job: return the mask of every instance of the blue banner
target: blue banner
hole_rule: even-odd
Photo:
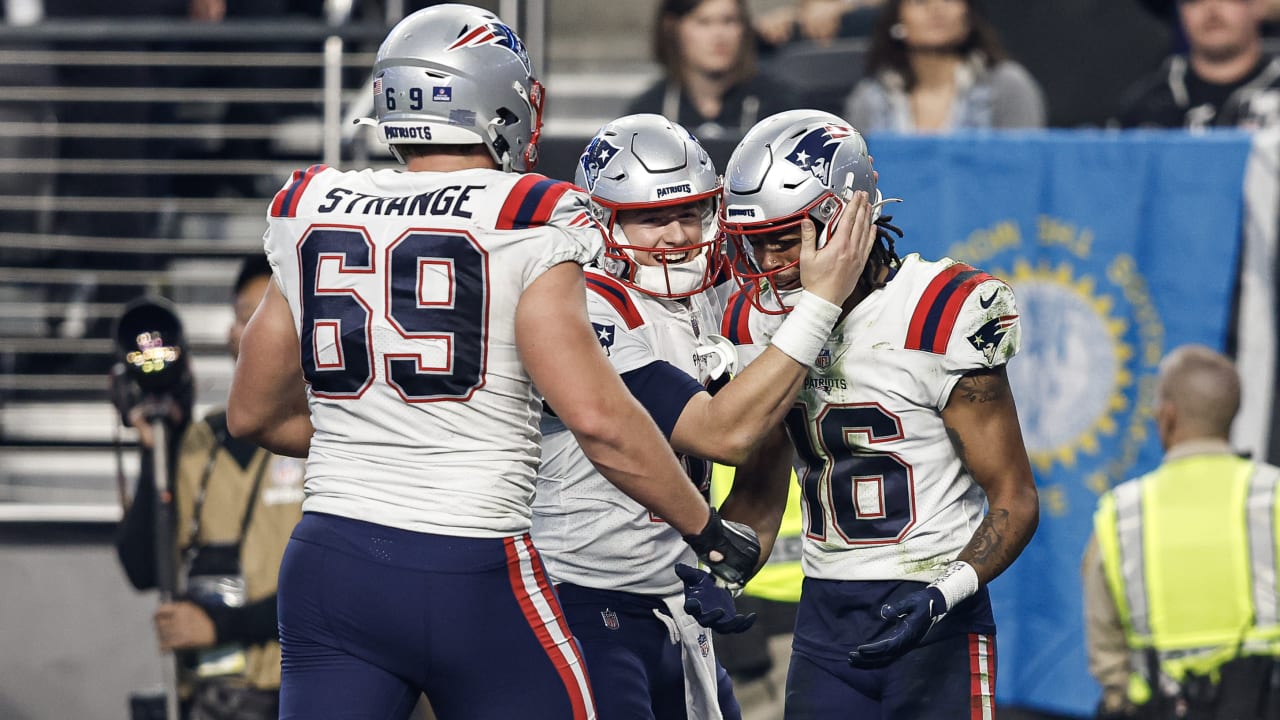
[[[1162,453],[1151,419],[1155,368],[1165,351],[1192,341],[1223,349],[1227,337],[1240,234],[1243,178],[1250,139],[1237,133],[1194,136],[1157,132],[1048,132],[960,134],[936,137],[875,136],[870,141],[884,195],[906,201],[886,208],[906,234],[898,243],[899,256],[917,251],[928,260],[950,255],[1008,280],[1016,292],[1023,324],[1022,352],[1008,366],[1026,442],[1035,469],[1041,502],[1040,529],[1015,565],[992,585],[998,629],[998,694],[1001,702],[1078,716],[1092,713],[1100,689],[1087,673],[1079,567],[1098,495],[1113,485],[1157,466]]]

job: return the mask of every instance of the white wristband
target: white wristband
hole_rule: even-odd
[[[979,588],[979,580],[975,569],[967,562],[958,560],[949,564],[940,577],[935,580],[930,586],[938,589],[944,597],[948,611],[952,609],[959,603],[976,593]]]
[[[771,340],[771,344],[790,357],[808,367],[813,367],[818,354],[829,339],[831,331],[838,319],[842,310],[841,306],[833,304],[814,294],[807,291],[801,291],[799,300],[793,307],[786,319]]]

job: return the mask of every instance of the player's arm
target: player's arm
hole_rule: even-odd
[[[987,494],[989,511],[959,555],[930,586],[881,607],[881,616],[890,626],[883,639],[858,646],[848,657],[853,667],[875,668],[917,645],[942,615],[978,591],[980,587],[999,575],[1015,560],[1030,539],[1038,523],[1038,498],[1004,365],[969,371],[956,383],[941,414],[949,436],[961,461]]]
[[[753,531],[723,521],[708,506],[680,466],[658,426],[630,392],[604,354],[587,316],[583,273],[577,264],[559,263],[535,279],[523,293],[516,309],[516,344],[526,369],[546,400],[575,437],[589,460],[611,483],[673,525],[720,577],[737,584],[744,582],[760,557]]]
[[[756,530],[761,545],[760,566],[766,562],[777,537],[787,501],[791,478],[794,449],[789,436],[782,426],[778,425],[768,432],[746,461],[737,467],[731,490],[719,508],[725,519],[745,524]]]
[[[821,249],[816,247],[816,229],[811,221],[802,222],[800,264],[804,294],[764,352],[714,396],[703,392],[691,398],[679,417],[670,439],[675,450],[730,465],[740,465],[770,429],[778,426],[793,403],[810,368],[842,313],[841,306],[856,287],[877,234],[867,193],[859,191],[847,205],[831,237]]]
[[[300,345],[288,302],[273,281],[259,306],[245,328],[232,382],[227,411],[228,430],[236,437],[245,437],[277,454],[306,458],[313,430],[307,401],[306,387],[300,363]]]
[[[980,583],[985,584],[999,575],[1014,562],[1037,529],[1039,512],[1038,494],[1021,432],[1014,400],[1004,365],[970,371],[957,382],[942,413],[947,432],[960,459],[987,495],[988,513],[956,559],[970,564],[976,572]]]

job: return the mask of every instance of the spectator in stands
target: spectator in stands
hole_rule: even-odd
[[[794,41],[815,43],[821,45],[828,45],[838,38],[867,36],[885,0],[794,0],[789,4],[781,6],[758,16],[754,24],[757,34],[766,45],[776,47]]]
[[[1103,720],[1130,718],[1234,718],[1245,720],[1280,717],[1280,658],[1274,642],[1280,605],[1276,583],[1276,490],[1280,482],[1280,468],[1238,456],[1227,442],[1240,401],[1240,378],[1231,360],[1207,347],[1189,344],[1172,350],[1159,365],[1154,416],[1156,428],[1166,455],[1156,470],[1116,486],[1100,498],[1082,568],[1088,667],[1104,689],[1097,717]]]
[[[888,0],[878,17],[867,62],[867,77],[858,83],[847,100],[844,117],[863,133],[886,131],[909,132],[941,132],[964,128],[1007,128],[1044,127],[1047,109],[1040,88],[1024,67],[1007,58],[997,34],[975,0]]]
[[[666,76],[631,103],[627,113],[656,113],[678,122],[700,139],[741,136],[760,119],[800,105],[799,93],[758,69],[755,45],[750,34],[750,17],[745,0],[662,0],[654,30],[654,53]]]
[[[1261,30],[1268,0],[1178,0],[1178,14],[1188,47],[1187,53],[1171,55],[1159,70],[1132,88],[1115,123],[1123,127],[1156,127],[1201,129],[1216,126],[1238,126],[1253,129],[1280,125],[1280,59],[1263,55]]]
[[[225,410],[218,410],[182,430],[175,456],[176,537],[186,595],[158,607],[154,619],[160,649],[181,652],[193,662],[187,675],[190,691],[188,720],[273,720],[277,717],[281,674],[276,611],[276,581],[281,559],[292,529],[301,516],[303,462],[292,458],[279,457],[227,433]],[[117,551],[131,583],[140,590],[156,585],[153,527],[155,486],[144,463],[143,476],[117,536]],[[238,356],[240,336],[271,281],[271,270],[263,253],[245,257],[234,290],[234,321],[228,337],[232,357]],[[123,408],[139,431],[144,448],[151,446],[150,429],[137,408]]]

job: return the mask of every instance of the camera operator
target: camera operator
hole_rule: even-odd
[[[174,513],[173,544],[176,548],[177,586],[172,601],[162,602],[153,617],[160,651],[177,653],[182,665],[183,717],[196,720],[277,718],[281,664],[276,611],[276,583],[280,562],[291,531],[301,515],[303,465],[301,460],[276,456],[227,432],[225,410],[219,409],[191,424],[191,382],[186,373],[163,411],[147,407],[137,387],[120,388],[121,376],[116,375],[115,403],[129,423],[138,429],[145,460],[153,451],[153,432],[147,416],[159,416],[169,430]],[[140,590],[157,587],[156,497],[151,462],[143,462],[138,488],[122,522],[115,545],[130,582]],[[228,336],[230,353],[236,358],[241,334],[271,281],[271,270],[263,254],[245,257],[234,287],[234,321]],[[134,698],[134,718],[163,716],[165,712]]]

